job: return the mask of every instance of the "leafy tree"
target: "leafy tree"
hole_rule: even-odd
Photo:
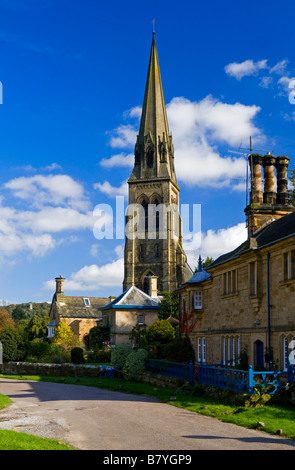
[[[146,337],[147,343],[153,351],[155,356],[160,357],[162,354],[162,350],[164,345],[169,343],[173,341],[175,337],[175,331],[171,324],[166,320],[159,320],[148,327],[146,331]]]
[[[158,315],[160,320],[164,320],[170,317],[171,316],[175,318],[179,318],[179,302],[178,295],[174,292],[170,292],[166,291],[162,293],[163,297],[161,300],[160,305],[159,315]]]
[[[101,349],[102,347],[102,343],[105,341],[109,341],[110,339],[110,326],[108,325],[98,325],[100,326],[93,327],[89,332],[89,344],[90,348],[95,349]]]
[[[75,336],[71,328],[65,321],[61,321],[56,329],[56,332],[54,338],[52,339],[52,343],[60,348],[60,350],[64,352],[68,359],[70,358],[70,352],[72,348],[80,346],[79,337]]]
[[[11,327],[15,327],[15,323],[12,317],[9,312],[5,309],[4,308],[0,308],[0,331],[4,331],[6,328]]]
[[[0,333],[0,340],[3,346],[3,361],[14,361],[23,359],[25,354],[25,345],[23,339],[19,333],[18,329],[11,325],[10,325],[3,329]]]
[[[135,348],[146,348],[147,344],[146,341],[146,325],[136,325],[131,331],[129,337],[130,340],[133,344]]]
[[[41,317],[34,315],[29,321],[27,325],[26,329],[28,336],[28,340],[30,341],[36,338],[43,338],[46,336],[49,319],[45,317]]]

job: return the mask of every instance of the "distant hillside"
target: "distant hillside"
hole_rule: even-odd
[[[4,307],[12,316],[16,320],[25,319],[29,319],[34,316],[45,317],[49,316],[49,313],[51,304],[47,302],[38,303],[28,302],[30,303],[12,304]]]

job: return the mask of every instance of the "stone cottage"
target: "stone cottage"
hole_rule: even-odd
[[[112,298],[106,297],[66,296],[64,293],[64,278],[61,276],[55,279],[56,283],[56,291],[53,296],[49,317],[48,332],[48,338],[52,338],[55,334],[56,329],[60,321],[65,321],[71,328],[74,334],[78,336],[81,341],[83,341],[85,337],[89,333],[90,329],[96,326],[101,319],[101,307],[109,303]]]

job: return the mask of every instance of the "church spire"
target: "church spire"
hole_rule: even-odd
[[[157,50],[155,36],[155,32],[153,32],[153,36],[149,64],[145,92],[139,132],[135,147],[135,166],[131,178],[170,178],[176,183],[174,164],[174,151],[172,142],[172,138],[169,132],[168,122],[164,97]]]
[[[140,141],[149,133],[155,138],[164,134],[166,138],[169,136],[169,131],[162,85],[158,56],[155,38],[155,32],[153,32],[153,37],[146,86],[141,121],[139,135]]]

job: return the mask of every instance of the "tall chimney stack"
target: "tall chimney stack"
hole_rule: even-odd
[[[290,159],[286,156],[278,156],[277,159],[277,165],[276,163],[277,171],[277,204],[280,204],[285,205],[289,204],[288,179],[288,168]]]
[[[60,277],[55,278],[56,284],[56,293],[58,294],[62,294],[64,293],[63,286],[65,278],[63,278],[60,274]]]
[[[262,172],[263,156],[259,154],[252,154],[250,162],[251,178],[251,186],[250,203],[259,204],[263,203],[262,180]]]
[[[267,204],[276,204],[276,196],[275,177],[276,157],[272,155],[268,151],[268,154],[264,156],[263,160],[264,174],[264,189],[263,202]]]

